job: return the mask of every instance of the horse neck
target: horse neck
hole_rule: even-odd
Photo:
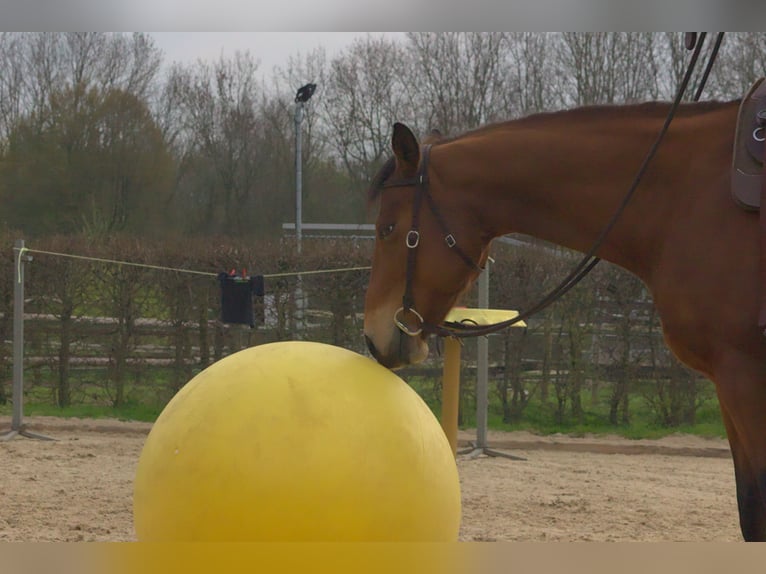
[[[520,120],[470,134],[433,148],[433,166],[444,166],[436,174],[462,197],[461,209],[471,212],[488,239],[511,233],[522,233],[582,252],[588,251],[611,219],[628,191],[646,155],[661,129],[665,117],[656,113],[644,118],[635,113],[624,116],[605,107],[600,116],[597,110],[588,118],[566,112],[538,118],[534,121]],[[694,193],[711,173],[700,173],[697,181],[684,166],[701,140],[729,138],[724,148],[730,150],[734,121],[729,109],[726,114],[678,117],[642,180],[637,191],[597,254],[647,279],[653,268],[678,205],[688,204],[683,194]],[[708,162],[708,169],[719,169]]]

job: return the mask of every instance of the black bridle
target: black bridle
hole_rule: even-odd
[[[536,304],[512,319],[480,327],[473,323],[445,322],[440,325],[430,324],[414,308],[414,299],[412,293],[414,273],[418,247],[420,242],[420,209],[424,197],[437,222],[445,234],[444,241],[463,261],[469,268],[482,272],[482,268],[461,249],[437,207],[428,187],[429,182],[428,173],[431,145],[427,144],[422,147],[419,167],[416,176],[382,183],[382,188],[415,186],[411,227],[406,236],[406,243],[408,250],[405,290],[402,305],[394,315],[394,323],[404,334],[415,337],[424,332],[444,336],[463,338],[492,334],[525,320],[546,308],[565,294],[581,281],[601,260],[595,255],[629,203],[667,132],[686,91],[704,43],[706,32],[701,32],[699,38],[686,35],[687,46],[693,53],[663,126],[644,160],[623,200],[592,246],[575,267],[555,288]],[[718,34],[693,100],[698,101],[718,52],[724,33]],[[404,313],[411,313],[419,320],[418,329],[410,329],[403,321]]]
[[[443,216],[429,190],[428,168],[430,156],[431,145],[427,144],[422,147],[420,162],[416,175],[412,177],[383,183],[382,188],[415,186],[411,226],[405,237],[405,242],[408,250],[407,257],[405,290],[401,306],[394,315],[394,321],[398,328],[408,335],[416,336],[423,332],[441,334],[441,326],[428,324],[421,315],[414,308],[414,298],[412,292],[413,280],[418,249],[420,241],[420,217],[421,207],[424,198],[439,227],[444,234],[444,241],[447,247],[459,256],[466,266],[480,273],[484,269],[478,264],[460,247],[455,236],[451,233]],[[416,316],[419,322],[419,328],[412,330],[403,321],[403,315],[408,312]]]

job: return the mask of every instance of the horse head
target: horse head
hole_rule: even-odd
[[[451,183],[447,175],[455,166],[447,167],[442,163],[446,158],[438,143],[440,136],[434,133],[422,146],[407,125],[396,123],[394,127],[392,141],[393,156],[381,169],[372,182],[369,196],[380,203],[376,224],[376,237],[370,280],[365,299],[364,335],[371,353],[384,367],[395,368],[423,361],[428,355],[427,335],[442,321],[461,295],[477,277],[488,255],[489,238],[480,231],[475,212],[459,187]]]

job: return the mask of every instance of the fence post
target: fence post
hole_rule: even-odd
[[[488,402],[489,341],[488,336],[480,336],[477,342],[477,372],[476,395],[476,426],[477,438],[472,447],[464,451],[461,451],[457,454],[466,454],[473,458],[483,454],[492,457],[502,457],[514,460],[527,460],[521,457],[489,448],[487,444],[488,422]],[[489,294],[490,266],[492,259],[488,258],[484,269],[479,277],[478,286],[478,308],[483,309],[489,309]]]
[[[44,440],[54,440],[52,438],[27,431],[23,424],[23,370],[24,348],[24,300],[25,262],[32,261],[30,257],[24,255],[25,243],[23,239],[17,239],[14,246],[14,281],[13,336],[13,359],[12,418],[10,431],[0,436],[0,440],[9,440],[17,435]]]
[[[477,435],[476,448],[483,449],[487,448],[488,410],[488,369],[489,365],[488,354],[488,336],[478,337],[476,402],[476,419]],[[489,308],[489,283],[490,261],[488,258],[484,271],[480,274],[478,284],[478,308],[483,309]]]

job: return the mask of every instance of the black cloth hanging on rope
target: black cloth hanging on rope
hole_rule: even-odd
[[[263,297],[265,292],[263,276],[239,276],[233,271],[229,273],[221,272],[218,276],[221,289],[221,321],[225,323],[249,325],[252,329],[255,325],[255,321],[253,301],[253,296]]]

